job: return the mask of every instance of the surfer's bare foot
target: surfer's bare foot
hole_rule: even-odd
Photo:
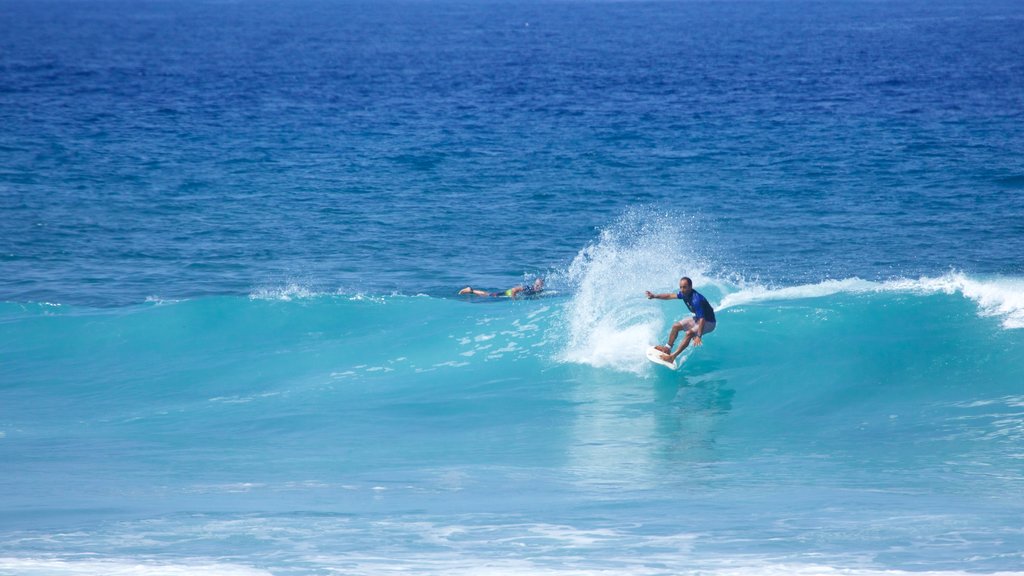
[[[676,360],[676,359],[669,354],[662,354],[661,356],[661,360],[672,363]]]
[[[666,345],[661,345],[653,347],[657,350],[666,354],[670,353],[670,348]]]

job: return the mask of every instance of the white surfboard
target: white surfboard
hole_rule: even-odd
[[[646,354],[647,358],[652,362],[666,367],[673,370],[677,370],[682,363],[680,360],[679,364],[666,361],[661,359],[662,352],[653,346],[648,348]]]

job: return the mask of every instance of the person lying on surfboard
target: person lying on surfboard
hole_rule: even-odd
[[[532,284],[521,284],[508,289],[502,292],[489,292],[474,289],[468,286],[462,289],[458,293],[459,295],[470,294],[488,297],[504,297],[513,298],[534,296],[543,291],[544,283],[542,278],[536,278]]]
[[[646,290],[647,299],[682,299],[693,316],[674,323],[670,332],[667,344],[654,347],[662,352],[661,359],[668,362],[674,362],[681,352],[686,349],[692,340],[695,346],[702,346],[702,336],[713,332],[716,326],[716,320],[714,310],[705,297],[692,288],[692,280],[686,276],[679,280],[679,292],[656,294]],[[685,336],[678,350],[673,353],[672,348],[680,330],[685,330]]]

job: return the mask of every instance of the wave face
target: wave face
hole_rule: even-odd
[[[1019,278],[977,278],[953,272],[942,277],[871,282],[854,278],[787,287],[768,287],[715,277],[707,263],[681,252],[668,255],[679,267],[666,267],[649,249],[685,223],[648,217],[609,229],[551,281],[562,287],[554,297],[512,302],[409,296],[318,294],[295,285],[242,297],[214,297],[102,309],[46,304],[0,304],[0,451],[5,507],[0,516],[0,574],[201,573],[476,573],[483,564],[502,574],[574,573],[871,574],[889,570],[952,574],[959,570],[1012,571],[1020,566],[1024,441],[1024,342]],[[643,347],[663,338],[671,322],[685,313],[681,302],[646,300],[643,289],[668,290],[686,273],[719,309],[719,327],[675,374],[644,361]]]

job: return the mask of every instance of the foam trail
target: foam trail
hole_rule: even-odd
[[[644,349],[653,343],[664,340],[666,330],[665,313],[660,301],[647,301],[643,290],[673,290],[682,275],[688,275],[698,284],[717,283],[705,276],[706,264],[697,254],[696,237],[688,233],[696,228],[693,221],[642,211],[635,211],[627,214],[611,228],[602,231],[598,239],[579,252],[566,272],[566,283],[573,287],[573,296],[564,311],[566,345],[559,360],[636,373],[648,372],[650,366],[644,355]]]

